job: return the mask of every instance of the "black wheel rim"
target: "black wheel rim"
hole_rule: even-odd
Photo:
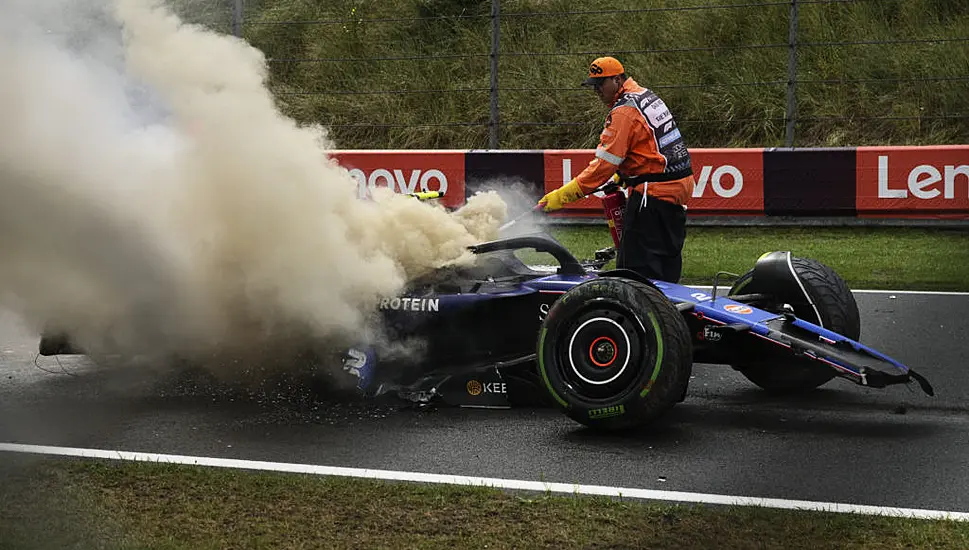
[[[639,319],[622,304],[600,300],[578,312],[573,321],[567,325],[557,343],[558,367],[568,391],[581,398],[588,400],[607,400],[622,395],[637,383],[642,376],[641,367],[643,358],[649,356],[651,349],[644,335],[645,329]]]

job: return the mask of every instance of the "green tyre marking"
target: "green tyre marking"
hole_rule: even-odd
[[[652,324],[656,336],[657,356],[653,371],[650,378],[649,382],[640,394],[640,397],[644,397],[648,394],[656,380],[660,371],[664,355],[664,347],[662,333],[657,319],[654,313],[650,312],[648,316]]]
[[[547,332],[547,328],[543,328],[541,333],[538,354],[538,358],[539,368],[546,386],[548,390],[556,401],[566,409],[570,408],[569,404],[559,396],[552,386],[546,372],[546,369],[544,359],[544,343]]]

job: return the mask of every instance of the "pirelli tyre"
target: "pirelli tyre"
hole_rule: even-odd
[[[604,277],[578,285],[558,299],[550,310],[540,329],[537,350],[539,373],[551,397],[551,401],[573,420],[594,429],[614,431],[641,427],[655,421],[684,398],[692,369],[692,344],[688,327],[682,315],[662,293],[650,285],[628,279]]]
[[[753,304],[768,311],[782,312],[784,304],[788,304],[796,316],[855,340],[860,339],[861,325],[860,316],[854,296],[845,281],[831,268],[815,260],[789,256],[789,266],[796,274],[804,291],[794,291],[792,286],[774,284],[755,278],[756,268],[746,273],[734,283],[727,295],[763,293],[771,296],[767,302]],[[767,344],[762,347],[744,350],[744,361],[731,365],[749,380],[766,391],[776,394],[792,394],[808,392],[822,386],[836,376],[835,370],[813,360],[793,356],[788,350],[778,348],[772,344]],[[808,295],[809,301],[804,298],[804,293]]]

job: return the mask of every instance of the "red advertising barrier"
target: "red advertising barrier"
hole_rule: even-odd
[[[969,220],[969,145],[884,147],[691,149],[696,185],[687,210],[689,216],[759,217],[837,217]],[[360,198],[366,198],[375,187],[388,187],[399,193],[440,190],[446,192],[442,204],[452,209],[464,205],[468,196],[496,182],[505,182],[538,198],[578,175],[593,158],[594,149],[568,150],[491,151],[461,150],[347,150],[331,152],[331,156],[357,180]],[[604,217],[600,197],[592,196],[571,204],[551,215],[565,217]]]
[[[557,150],[553,151],[545,151],[543,157],[544,171],[543,192],[547,193],[562,186],[583,170],[594,157],[594,150]],[[603,216],[602,204],[600,198],[591,196],[565,206],[559,215],[573,216],[578,215]]]
[[[399,193],[408,193],[426,191],[444,191],[445,195],[441,202],[445,207],[456,208],[465,203],[465,151],[422,151],[408,150],[406,151],[340,151],[330,154],[341,166],[347,168],[358,184],[358,194],[360,198],[367,198],[374,187],[388,187]]]
[[[964,218],[969,216],[969,146],[950,146],[922,147],[911,146],[907,147],[857,147],[856,172],[856,206],[859,217],[871,217]]]
[[[696,186],[688,206],[690,214],[707,215],[762,215],[764,211],[764,192],[763,149],[696,149],[691,151]],[[544,188],[547,192],[559,187],[580,173],[594,157],[594,150],[558,150],[545,152],[544,158],[545,168]],[[563,207],[562,215],[602,215],[601,198],[592,196]]]
[[[691,156],[696,184],[692,197],[688,205],[688,212],[706,215],[762,215],[764,211],[764,182],[763,149],[691,149]]]

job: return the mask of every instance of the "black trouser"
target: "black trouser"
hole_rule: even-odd
[[[642,204],[642,195],[635,191],[630,193],[623,219],[622,235],[616,261],[617,268],[631,269],[648,278],[676,283],[680,279],[682,268],[682,251],[686,234],[686,213],[684,207],[649,196],[646,203]]]

